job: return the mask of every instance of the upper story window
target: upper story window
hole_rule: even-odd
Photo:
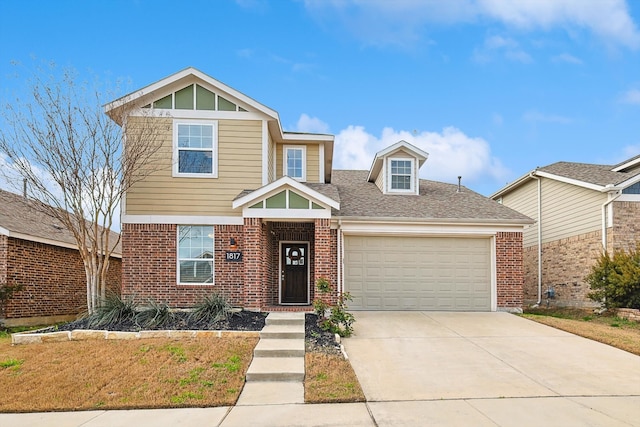
[[[413,191],[414,187],[414,173],[413,160],[409,159],[390,159],[389,168],[389,187],[390,191]]]
[[[214,234],[213,226],[184,226],[180,225],[178,229],[178,283],[185,284],[213,284],[214,280]]]
[[[217,122],[202,122],[184,123],[176,122],[174,128],[174,176],[201,177],[217,177]]]
[[[621,192],[624,194],[640,194],[640,182],[638,182],[626,188]]]
[[[299,181],[306,181],[306,146],[284,146],[284,159],[283,163],[284,167],[283,174]]]

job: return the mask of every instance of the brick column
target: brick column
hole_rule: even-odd
[[[521,311],[523,303],[523,294],[524,274],[523,257],[522,232],[499,232],[496,236],[496,262],[497,308],[509,311]]]
[[[316,298],[320,295],[315,287],[315,284],[318,278],[323,277],[328,279],[334,291],[330,296],[330,303],[335,303],[337,299],[337,284],[335,281],[334,267],[335,262],[332,258],[331,238],[330,219],[315,219],[314,236],[314,279],[313,283]]]
[[[266,250],[262,227],[262,220],[259,218],[244,218],[244,252],[243,256],[244,264],[244,308],[252,310],[260,310],[264,304],[263,295],[263,284],[265,280]]]

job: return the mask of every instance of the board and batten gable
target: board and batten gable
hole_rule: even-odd
[[[545,243],[600,230],[602,226],[601,206],[607,201],[607,194],[597,191],[547,178],[541,178],[542,218],[542,242]],[[525,248],[537,244],[538,222],[538,204],[537,184],[536,180],[531,180],[521,186],[502,196],[502,204],[528,216],[536,221],[536,224],[526,227],[523,234],[523,244]]]
[[[284,170],[283,162],[284,160],[284,146],[299,146],[304,145],[306,148],[306,161],[305,165],[306,169],[306,182],[313,183],[317,183],[321,182],[319,174],[320,172],[320,149],[319,144],[315,144],[309,143],[305,144],[301,144],[294,142],[289,143],[276,143],[276,179],[282,178]]]
[[[180,120],[171,118],[148,118],[145,120],[158,120],[169,129],[161,135],[159,142],[161,146],[156,153],[156,171],[131,187],[127,193],[125,212],[128,215],[196,215],[241,216],[243,212],[232,209],[232,200],[245,189],[258,188],[262,185],[262,122],[258,120],[218,120],[218,141],[217,178],[172,177],[173,141],[173,125]]]

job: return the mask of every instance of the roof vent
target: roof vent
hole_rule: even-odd
[[[457,193],[460,193],[461,191],[461,178],[463,177],[459,176],[458,177],[458,186]]]

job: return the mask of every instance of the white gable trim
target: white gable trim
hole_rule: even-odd
[[[2,235],[9,236],[10,234],[9,230],[5,228],[0,226],[0,235]]]
[[[532,173],[536,176],[538,176],[555,180],[561,182],[581,187],[597,191],[602,191],[606,188],[604,186],[588,183],[583,181],[565,177],[561,176],[538,170],[537,170]]]
[[[285,176],[248,194],[233,201],[232,206],[234,209],[256,203],[261,199],[289,187],[298,191],[301,195],[305,195],[310,198],[315,200],[322,204],[335,209],[339,209],[340,204],[336,201],[287,176]]]
[[[384,159],[390,155],[398,151],[403,150],[413,157],[418,161],[416,163],[418,171],[428,158],[429,154],[422,150],[403,140],[402,140],[376,153],[368,174],[367,181],[373,182],[380,173],[381,169],[385,167]]]
[[[167,77],[149,85],[137,91],[120,98],[105,105],[104,109],[107,114],[114,109],[139,100],[144,97],[162,89],[180,80],[193,76],[226,93],[258,111],[262,112],[270,117],[279,121],[277,112],[225,84],[202,72],[192,67],[185,69]]]
[[[630,167],[640,164],[640,157],[637,158],[632,160],[624,163],[619,166],[612,169],[611,170],[615,172],[619,172]]]
[[[640,181],[640,172],[639,174],[635,176],[630,178],[623,182],[615,186],[618,188],[622,189],[622,190]]]

